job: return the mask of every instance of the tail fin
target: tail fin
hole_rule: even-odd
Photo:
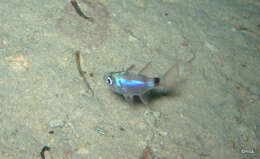
[[[177,85],[178,84],[185,81],[188,78],[186,77],[192,73],[192,62],[195,58],[195,56],[193,56],[190,60],[184,63],[180,63],[172,66],[163,76],[161,79],[161,83],[160,83],[165,89],[170,90],[176,89]]]
[[[167,89],[171,90],[175,88],[177,84],[177,82],[179,79],[179,64],[175,64],[177,65],[174,65],[165,73],[161,79],[161,85],[166,89]]]

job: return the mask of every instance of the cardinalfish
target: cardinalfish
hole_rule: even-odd
[[[167,71],[162,78],[156,77],[149,77],[142,74],[142,72],[152,63],[148,63],[139,73],[135,73],[129,72],[136,66],[132,64],[129,68],[124,71],[116,72],[109,72],[111,73],[105,75],[105,80],[107,84],[111,90],[121,95],[128,101],[132,101],[134,96],[138,96],[143,104],[147,105],[148,104],[144,97],[144,94],[156,88],[157,88],[165,82],[166,77],[171,76],[177,76],[178,74],[178,66],[174,66]],[[167,84],[163,84],[164,86],[168,86],[169,89],[169,84]],[[172,79],[170,83],[173,82]],[[169,83],[169,79],[168,82]]]

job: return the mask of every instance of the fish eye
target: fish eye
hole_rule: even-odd
[[[111,80],[111,76],[108,76],[106,80],[106,83],[111,86],[113,83],[112,78]]]

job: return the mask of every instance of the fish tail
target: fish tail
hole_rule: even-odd
[[[159,86],[161,80],[159,80],[161,79],[157,77],[152,80],[154,80],[154,84],[155,88],[157,86]]]
[[[191,59],[184,63],[178,63],[174,65],[165,73],[161,79],[161,84],[164,88],[172,90],[172,89],[176,89],[177,85],[178,84],[187,80],[187,77],[191,74],[193,69],[192,62],[194,61],[195,57],[194,55]]]
[[[169,89],[173,89],[176,85],[179,78],[179,64],[175,64],[177,65],[172,66],[163,76],[161,80],[161,84],[164,88]]]

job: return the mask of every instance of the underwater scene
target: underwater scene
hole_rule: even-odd
[[[254,0],[61,0],[0,0],[0,159],[260,159],[260,0]]]

